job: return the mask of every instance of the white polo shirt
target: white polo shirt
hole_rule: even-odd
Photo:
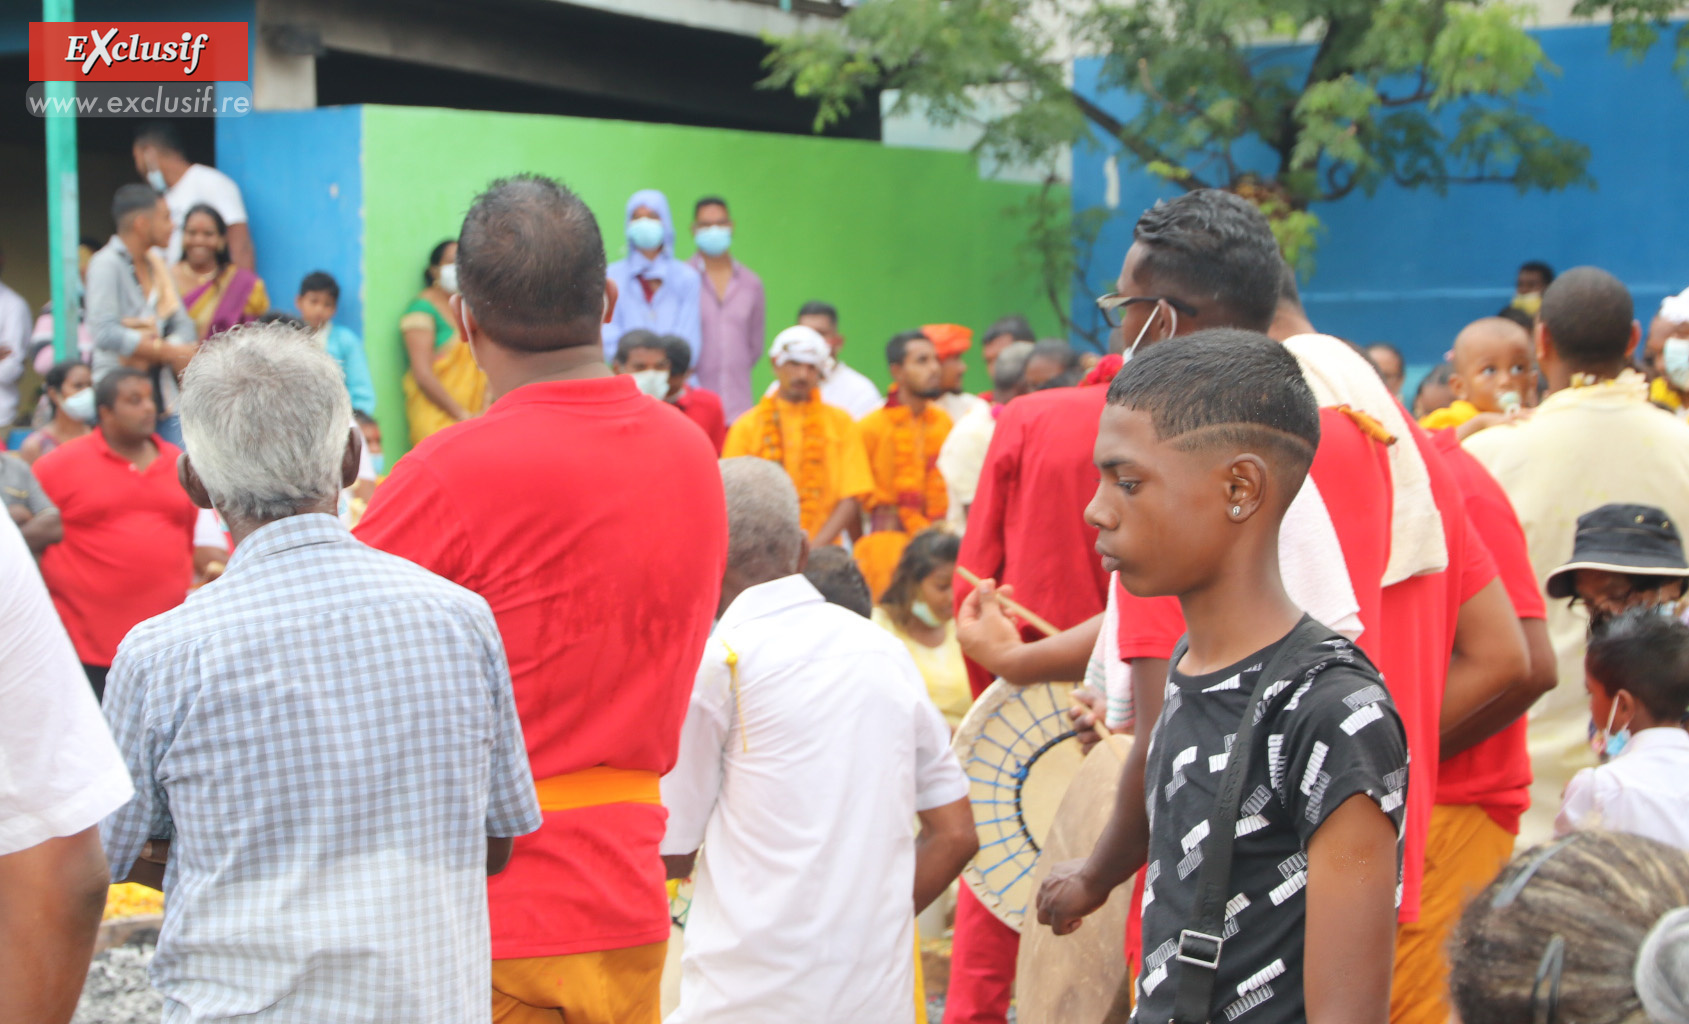
[[[21,851],[52,838],[73,835],[98,824],[103,817],[127,803],[133,793],[129,772],[120,756],[73,647],[19,530],[0,523],[0,699],[7,711],[0,719],[0,856]]]
[[[662,797],[670,813],[662,853],[683,854],[703,847],[685,936],[680,1003],[666,1024],[789,1024],[793,1021],[866,1024],[913,1021],[913,933],[914,821],[916,814],[967,797],[967,781],[949,745],[948,731],[903,644],[868,620],[826,601],[804,577],[795,575],[750,588],[733,601],[706,648],[683,730],[678,765],[662,781]]]

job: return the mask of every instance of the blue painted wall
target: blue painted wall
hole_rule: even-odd
[[[257,271],[267,284],[273,308],[293,311],[297,287],[307,272],[326,269],[342,288],[336,322],[363,333],[363,239],[362,108],[354,106],[258,113],[219,121],[217,136],[217,166],[241,184],[257,257]]]
[[[1507,186],[1455,187],[1445,197],[1386,186],[1371,198],[1356,194],[1340,202],[1316,207],[1327,228],[1303,292],[1310,316],[1322,330],[1358,341],[1389,340],[1401,347],[1415,366],[1437,362],[1461,325],[1502,308],[1513,292],[1515,269],[1525,259],[1544,259],[1558,270],[1580,264],[1599,264],[1630,284],[1644,325],[1663,297],[1689,286],[1689,95],[1672,71],[1666,46],[1636,66],[1609,52],[1606,27],[1574,27],[1536,32],[1550,60],[1563,70],[1529,105],[1553,130],[1589,145],[1597,189],[1521,195]],[[1139,212],[1173,190],[1128,168],[1122,160],[1118,207],[1099,240],[1086,286],[1074,292],[1075,317],[1088,317],[1090,299],[1111,290]],[[1105,161],[1111,151],[1092,146],[1074,152],[1072,193],[1075,210],[1105,205]],[[1081,60],[1074,69],[1077,88],[1094,96],[1099,60]],[[1118,93],[1104,98],[1108,107],[1124,112],[1133,100]]]

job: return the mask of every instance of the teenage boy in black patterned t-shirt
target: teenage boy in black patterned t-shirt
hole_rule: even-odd
[[[1184,929],[1198,929],[1198,882],[1204,857],[1215,850],[1209,823],[1232,744],[1262,670],[1305,617],[1284,592],[1278,561],[1279,524],[1310,466],[1319,438],[1318,407],[1292,356],[1266,337],[1241,330],[1208,330],[1149,349],[1124,368],[1109,390],[1094,455],[1103,479],[1085,517],[1099,530],[1098,551],[1135,596],[1179,596],[1188,631],[1182,657],[1176,654],[1143,774],[1127,767],[1112,818],[1088,860],[1058,866],[1038,894],[1038,920],[1066,935],[1146,862],[1142,968],[1134,1019],[1143,1024],[1172,1020],[1182,972],[1198,970],[1177,957]],[[1299,1021],[1384,1024],[1388,1019],[1407,765],[1405,733],[1376,668],[1348,641],[1315,624],[1298,634],[1261,700],[1242,787],[1214,986],[1204,1020],[1258,1024]]]

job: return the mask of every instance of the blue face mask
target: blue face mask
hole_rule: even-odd
[[[627,239],[637,250],[648,251],[659,249],[664,241],[664,229],[661,221],[655,218],[641,217],[630,221],[626,230]]]
[[[65,413],[74,419],[89,424],[96,423],[97,415],[94,390],[91,386],[64,399],[61,406]]]
[[[1622,753],[1631,738],[1631,733],[1628,724],[1615,733],[1612,730],[1617,709],[1615,700],[1611,706],[1608,720],[1605,728],[1594,729],[1592,722],[1592,732],[1590,743],[1592,749],[1603,763],[1608,761]]]
[[[732,228],[725,225],[711,225],[694,231],[694,239],[699,251],[708,256],[720,256],[729,250],[732,240]]]
[[[372,469],[377,477],[382,476],[385,470],[384,453],[370,453],[369,457]]]

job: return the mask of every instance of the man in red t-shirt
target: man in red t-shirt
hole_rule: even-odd
[[[1427,838],[1419,920],[1402,926],[1398,934],[1398,964],[1412,966],[1397,973],[1392,990],[1394,1024],[1439,1024],[1448,1018],[1446,941],[1467,900],[1496,877],[1511,855],[1522,812],[1528,807],[1532,774],[1526,743],[1526,709],[1556,684],[1556,661],[1545,623],[1545,605],[1528,555],[1525,534],[1503,490],[1477,460],[1465,451],[1452,428],[1432,434],[1432,442],[1461,491],[1472,529],[1490,551],[1527,643],[1531,671],[1503,696],[1475,708],[1451,678],[1441,714],[1442,755]]]
[[[489,881],[494,1021],[566,1018],[572,1024],[655,1023],[669,922],[664,870],[658,851],[665,827],[658,778],[675,764],[681,724],[719,595],[726,554],[726,521],[720,474],[708,438],[675,409],[642,395],[629,376],[613,376],[603,359],[599,329],[616,302],[595,218],[577,196],[548,178],[523,176],[496,182],[471,207],[458,240],[459,294],[451,299],[464,337],[488,378],[491,405],[483,415],[434,435],[401,460],[376,494],[356,533],[369,544],[410,559],[486,597],[499,623],[545,824],[539,832],[518,839],[507,871]]]
[[[141,371],[121,367],[105,374],[95,386],[98,429],[60,446],[37,461],[32,468],[43,490],[60,511],[64,539],[47,550],[40,571],[97,696],[103,696],[104,682],[119,644],[132,627],[183,602],[193,581],[193,529],[199,512],[177,479],[178,448],[156,435],[157,411],[151,380]]]
[[[686,340],[674,335],[666,335],[662,340],[669,356],[670,370],[670,388],[666,399],[701,428],[710,439],[718,455],[723,449],[727,428],[722,401],[715,392],[686,384],[691,371],[691,348]]]

